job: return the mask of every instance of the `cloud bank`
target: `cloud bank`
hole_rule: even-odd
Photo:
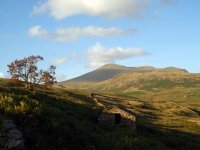
[[[149,54],[142,49],[138,48],[131,48],[133,47],[127,48],[119,47],[109,48],[105,47],[98,43],[88,49],[88,66],[91,68],[97,68],[106,64],[114,63],[119,60],[123,60],[134,57],[138,56],[142,56],[147,55]]]
[[[76,58],[77,57],[77,53],[72,53],[64,57],[60,57],[56,59],[51,63],[54,65],[58,65],[66,63],[71,60]]]
[[[62,74],[56,74],[56,80],[59,82],[67,80],[68,78],[66,75]]]
[[[124,30],[119,28],[113,27],[108,28],[89,26],[81,28],[79,27],[63,28],[59,28],[54,32],[47,31],[40,26],[34,26],[29,29],[28,33],[30,37],[45,39],[56,42],[64,42],[73,41],[78,39],[82,37],[107,37],[120,36],[130,34],[134,34],[138,32],[138,30],[133,28],[134,29],[130,29]]]
[[[119,17],[138,17],[143,10],[147,7],[150,1],[151,0],[47,0],[47,1],[39,5],[34,7],[32,11],[32,14],[41,14],[47,12],[56,19],[60,20],[66,18],[70,16],[79,15],[99,16],[103,16],[107,18],[111,19]]]

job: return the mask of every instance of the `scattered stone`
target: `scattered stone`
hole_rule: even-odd
[[[13,140],[9,141],[9,142],[7,146],[7,149],[10,150],[24,150],[24,141],[22,140]]]
[[[25,150],[24,143],[24,141],[22,137],[22,133],[17,129],[15,124],[14,124],[12,120],[6,120],[3,122],[2,129],[2,134],[3,142],[5,146],[5,150]]]
[[[14,129],[13,129],[9,131],[7,135],[8,139],[16,139],[17,140],[22,138],[22,136],[21,132],[18,131],[20,130]]]
[[[6,120],[5,122],[4,120],[3,127],[3,132],[7,132],[9,130],[16,128],[16,126],[13,122],[12,120]]]

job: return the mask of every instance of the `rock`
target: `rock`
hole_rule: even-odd
[[[10,150],[25,150],[24,143],[24,141],[22,137],[22,133],[16,128],[16,126],[12,120],[6,120],[5,122],[4,120],[2,127],[3,135],[2,137],[4,142],[5,148],[5,149]]]
[[[10,150],[24,150],[24,141],[22,140],[16,140],[14,139],[12,140],[7,143],[7,149]]]
[[[2,126],[3,128],[3,132],[7,132],[9,130],[17,128],[16,127],[16,126],[13,122],[12,120],[8,120],[4,121],[4,122]]]
[[[14,139],[19,140],[17,139],[22,139],[22,135],[20,131],[19,133],[19,130],[15,129],[13,129],[9,131],[7,135],[8,139]]]

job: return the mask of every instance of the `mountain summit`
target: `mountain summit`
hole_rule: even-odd
[[[148,72],[156,70],[156,68],[148,66],[140,67],[128,67],[120,65],[114,64],[107,64],[95,70],[80,76],[67,81],[68,82],[99,82],[107,80],[115,76],[115,75],[129,73],[139,73]]]
[[[189,73],[187,70],[173,67],[161,68],[155,68],[150,66],[134,67],[129,67],[113,64],[107,64],[91,72],[87,73],[83,75],[70,80],[58,83],[58,85],[65,88],[74,89],[81,89],[93,91],[103,92],[107,91],[107,92],[111,91],[120,92],[126,91],[143,90],[147,88],[149,89],[166,88],[172,88],[178,86],[183,86],[181,87],[189,86],[193,86],[200,82],[200,75],[198,74]]]
[[[123,69],[121,70],[126,69],[129,67],[127,67],[122,65],[114,64],[107,64],[103,66],[98,69]]]
[[[188,73],[188,71],[184,69],[174,68],[176,67],[170,67],[162,69],[156,68],[150,66],[134,67],[128,67],[116,64],[107,64],[95,70],[80,76],[69,80],[67,81],[62,82],[62,83],[71,82],[101,82],[110,79],[115,76],[121,74],[138,73],[145,73],[154,71],[171,72],[183,72]]]

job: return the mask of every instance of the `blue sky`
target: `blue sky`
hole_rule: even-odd
[[[45,68],[51,64],[57,65],[57,75],[59,80],[65,80],[82,74],[97,68],[108,63],[115,63],[128,66],[144,66],[165,67],[172,66],[184,68],[192,72],[200,72],[199,62],[200,54],[200,12],[199,8],[200,4],[200,0],[108,0],[72,0],[22,0],[18,1],[8,0],[2,0],[0,6],[0,76],[7,76],[7,64],[16,59],[20,59],[30,55],[40,55],[44,57],[45,61],[40,63],[40,67]]]

